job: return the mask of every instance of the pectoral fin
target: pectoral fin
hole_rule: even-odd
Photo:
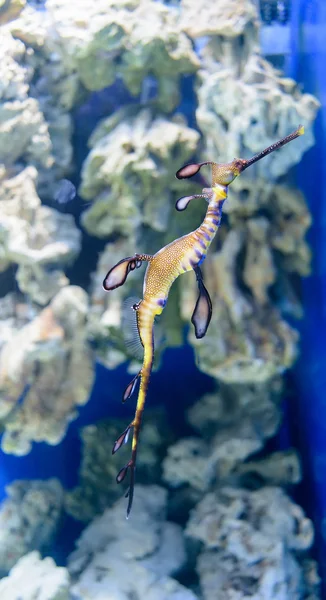
[[[196,338],[200,339],[204,337],[206,333],[211,319],[212,313],[212,303],[208,292],[203,282],[201,271],[198,266],[195,270],[199,290],[199,294],[191,320],[194,326]]]
[[[103,287],[106,291],[110,291],[115,289],[121,286],[125,283],[127,276],[129,272],[141,266],[142,261],[136,256],[123,259],[108,272],[103,282]]]

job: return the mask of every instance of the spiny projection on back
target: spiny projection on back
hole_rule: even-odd
[[[158,251],[155,255],[139,254],[123,259],[108,272],[102,284],[106,291],[111,291],[124,284],[129,273],[141,266],[144,261],[148,263],[143,286],[143,299],[133,305],[132,309],[136,314],[137,327],[144,354],[141,370],[132,380],[124,392],[123,401],[129,399],[135,390],[138,380],[140,380],[139,391],[134,419],[115,441],[112,452],[114,455],[127,441],[132,430],[132,441],[131,458],[121,469],[116,478],[117,483],[121,483],[129,472],[130,477],[129,488],[126,495],[128,499],[127,519],[131,511],[134,493],[135,471],[139,436],[144,408],[154,357],[154,336],[153,332],[155,317],[161,314],[166,304],[171,285],[180,274],[195,270],[199,293],[191,320],[194,326],[196,338],[201,338],[205,336],[212,314],[212,303],[208,292],[204,284],[200,266],[206,257],[208,249],[220,225],[223,205],[227,197],[229,184],[247,168],[267,155],[300,136],[304,133],[304,126],[299,126],[297,130],[273,144],[248,160],[235,158],[231,163],[220,164],[210,161],[186,165],[177,171],[176,176],[179,180],[192,177],[205,165],[211,165],[211,188],[204,188],[200,194],[180,198],[176,204],[176,210],[181,211],[187,207],[190,201],[196,198],[204,198],[208,203],[205,219],[197,229],[173,241]]]

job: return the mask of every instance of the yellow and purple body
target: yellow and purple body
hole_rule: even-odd
[[[140,385],[134,419],[114,443],[113,454],[128,440],[130,431],[133,430],[131,458],[116,476],[119,484],[130,472],[130,485],[127,493],[128,499],[127,515],[128,517],[133,503],[134,480],[139,435],[146,397],[154,356],[154,321],[156,316],[161,314],[167,302],[170,287],[179,275],[194,270],[197,278],[199,293],[192,317],[196,338],[202,338],[206,333],[212,315],[212,304],[207,290],[204,285],[200,267],[220,225],[223,204],[227,197],[229,184],[244,170],[260,159],[304,133],[304,129],[301,125],[297,130],[266,149],[249,160],[235,159],[230,163],[220,164],[209,161],[204,163],[196,163],[184,166],[176,174],[178,179],[188,178],[194,175],[205,165],[212,165],[212,184],[210,188],[204,188],[202,194],[180,198],[176,204],[177,211],[184,210],[192,199],[205,198],[208,203],[205,219],[197,229],[172,242],[158,251],[155,255],[139,254],[123,259],[109,271],[103,283],[104,290],[111,291],[124,284],[130,271],[140,267],[143,262],[148,262],[143,289],[143,299],[131,308],[136,311],[137,327],[144,354],[142,368],[125,390],[122,401],[127,400],[134,391],[139,378]]]

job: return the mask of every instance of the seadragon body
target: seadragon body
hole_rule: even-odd
[[[108,272],[103,283],[104,290],[110,291],[124,284],[130,271],[140,267],[143,262],[148,263],[143,285],[143,299],[132,307],[136,312],[136,320],[140,340],[144,350],[143,364],[140,371],[133,379],[124,392],[123,401],[127,400],[134,391],[139,378],[140,384],[135,415],[133,420],[115,442],[112,450],[113,454],[128,440],[131,429],[133,432],[131,457],[127,464],[117,474],[117,482],[121,483],[130,471],[130,483],[127,495],[128,499],[127,516],[129,516],[133,500],[134,478],[140,429],[154,356],[154,325],[155,317],[161,314],[166,304],[170,288],[177,277],[189,271],[195,270],[199,290],[199,294],[192,317],[196,337],[201,339],[205,335],[211,318],[212,310],[211,300],[203,282],[200,266],[206,257],[208,249],[215,236],[221,222],[222,208],[228,193],[228,185],[244,170],[255,162],[304,133],[304,129],[301,125],[296,131],[272,145],[249,160],[235,159],[230,163],[220,164],[209,162],[187,165],[179,170],[176,175],[179,179],[191,177],[197,173],[203,165],[212,165],[212,188],[204,188],[202,194],[180,198],[176,204],[177,210],[184,210],[192,199],[200,197],[207,199],[208,205],[204,220],[197,229],[172,242],[160,250],[155,255],[139,254],[123,259]]]

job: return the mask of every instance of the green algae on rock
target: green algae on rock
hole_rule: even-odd
[[[173,193],[178,186],[174,178],[175,165],[187,161],[195,152],[199,136],[198,132],[188,127],[181,115],[170,119],[155,115],[149,108],[136,112],[134,107],[119,110],[111,117],[100,122],[89,140],[90,152],[83,166],[82,173],[82,181],[79,192],[85,200],[94,200],[93,205],[83,213],[83,225],[94,235],[105,237],[115,232],[128,236],[143,223],[158,231],[164,231],[168,229],[174,197]]]

